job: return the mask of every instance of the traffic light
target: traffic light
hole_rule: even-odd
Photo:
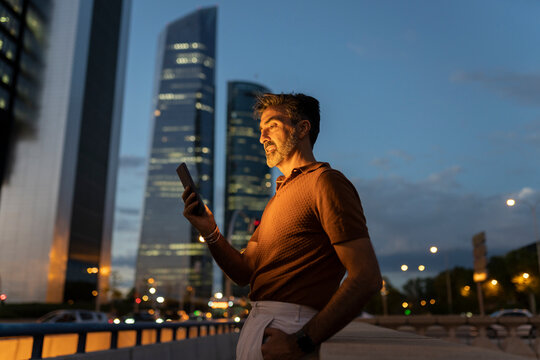
[[[487,254],[485,232],[481,232],[475,235],[474,235],[472,240],[473,246],[474,271],[473,280],[476,282],[484,282],[487,278],[487,263],[486,254]]]

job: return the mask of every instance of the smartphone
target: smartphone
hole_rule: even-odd
[[[192,191],[196,193],[198,204],[197,208],[195,210],[196,215],[202,215],[205,211],[205,207],[203,202],[196,188],[193,180],[185,163],[181,163],[177,168],[176,171],[184,187],[185,188],[190,187]]]

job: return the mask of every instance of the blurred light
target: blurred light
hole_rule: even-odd
[[[467,312],[466,315],[466,317],[471,318],[473,315],[473,313],[471,312]]]
[[[141,303],[141,298],[136,298],[135,301],[138,305],[139,304]]]
[[[205,241],[203,237],[202,236],[201,234],[199,237],[199,242],[204,243]]]
[[[466,286],[463,288],[467,291],[470,291],[470,286],[466,285],[468,286]]]
[[[495,286],[498,284],[498,281],[494,279],[491,281],[491,283],[494,287]]]
[[[115,318],[113,321],[114,324],[120,324],[121,322],[122,321],[118,318]]]
[[[209,307],[212,307],[213,306],[213,302],[211,301],[209,301],[208,304]]]
[[[487,274],[486,272],[478,273],[475,272],[473,275],[473,281],[476,282],[482,282],[486,280],[487,278]]]
[[[7,295],[5,294],[0,294],[0,301],[5,301],[7,299]]]
[[[403,271],[407,271],[408,270],[408,266],[404,264],[401,266],[401,270]]]
[[[511,198],[506,201],[507,206],[511,207],[515,205],[515,203],[516,203],[514,199]]]
[[[221,299],[223,298],[223,294],[220,292],[216,292],[218,293],[215,293],[214,297],[217,299]]]
[[[229,301],[228,304],[229,307],[231,307],[235,304],[234,303],[233,301]]]
[[[425,266],[423,265],[419,265],[418,268],[419,271],[424,271],[425,270]]]
[[[142,298],[143,301],[148,301],[149,297],[147,295],[143,295]]]
[[[470,295],[470,286],[466,285],[468,286],[464,286],[460,291],[461,296],[466,297]]]
[[[421,304],[420,302],[421,306],[426,306],[427,303],[426,300],[421,300]]]
[[[123,321],[127,324],[134,324],[135,322],[136,321],[132,318],[128,318]]]
[[[436,303],[435,299],[431,299],[430,302],[431,305],[434,305]]]
[[[209,312],[208,311],[205,315],[205,316],[207,319],[211,319],[212,318],[212,314]]]
[[[200,316],[201,315],[201,311],[200,310],[196,310],[192,313],[196,316]]]
[[[92,294],[95,298],[98,294],[98,291],[97,290],[93,290],[92,293]]]
[[[406,309],[404,313],[405,315],[409,316],[411,314],[411,310],[410,309]]]
[[[154,284],[155,280],[154,278],[150,278],[146,281],[150,284]]]
[[[161,115],[161,114],[160,110],[156,110],[155,109],[154,114],[156,117]]]
[[[438,248],[436,246],[432,246],[431,248],[430,246],[430,252],[434,254],[438,252]]]
[[[240,320],[240,317],[236,316],[234,319],[235,322],[240,322],[241,318]]]
[[[402,305],[403,308],[406,308],[410,305],[406,302],[403,302]]]
[[[159,303],[163,303],[165,299],[163,298],[165,297],[159,296],[161,297],[157,297],[156,301]]]
[[[149,314],[154,315],[155,313],[156,312],[152,309],[149,309],[148,312]]]
[[[527,279],[531,276],[527,273],[523,273],[522,276],[524,279]]]
[[[165,321],[161,318],[159,318],[155,320],[156,323],[160,323],[159,324],[164,322]]]
[[[155,294],[156,290],[154,287],[152,287],[148,290],[150,294]]]

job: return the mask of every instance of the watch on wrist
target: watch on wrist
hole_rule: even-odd
[[[296,339],[296,341],[299,347],[303,352],[307,354],[312,352],[316,350],[316,345],[314,344],[312,339],[301,329],[295,333]]]

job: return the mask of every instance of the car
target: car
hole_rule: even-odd
[[[164,321],[156,315],[149,312],[136,312],[134,313],[130,313],[126,315],[121,318],[121,322],[123,322],[127,324],[132,324],[138,322],[155,322],[159,323]]]
[[[86,310],[57,310],[46,314],[38,319],[37,322],[42,323],[109,323],[109,318],[105,313],[101,312]]]
[[[509,317],[523,317],[525,322],[527,321],[525,318],[529,318],[533,316],[532,313],[525,309],[505,309],[494,312],[489,316],[494,318]],[[502,325],[498,324],[493,324],[488,327],[487,332],[488,337],[493,338],[503,338],[508,336],[508,331],[506,327]],[[528,337],[532,338],[536,337],[537,330],[533,325],[529,324],[522,324],[517,327],[516,332],[517,336],[524,338]]]

